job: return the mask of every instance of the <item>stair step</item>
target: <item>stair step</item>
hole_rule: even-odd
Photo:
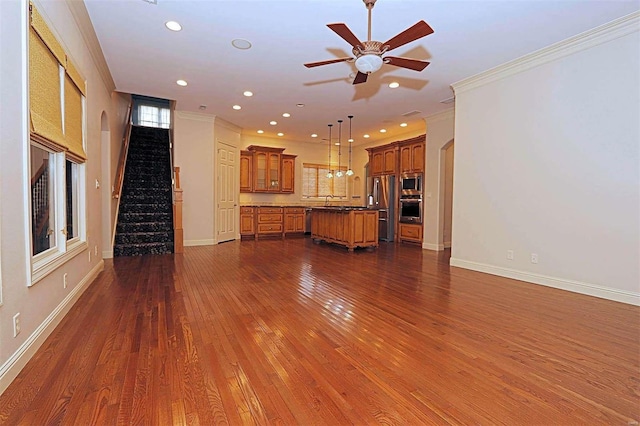
[[[173,243],[173,231],[166,231],[164,232],[149,232],[127,233],[119,233],[116,237],[116,245],[131,244],[161,243]]]
[[[114,256],[118,257],[123,256],[157,255],[162,254],[169,254],[173,253],[173,243],[144,243],[140,244],[126,244],[116,245],[114,248]]]
[[[173,228],[173,224],[168,222],[148,222],[126,223],[118,223],[117,228],[117,234],[122,233],[142,233],[165,232],[172,232]]]
[[[163,222],[172,223],[172,218],[170,213],[164,212],[125,212],[119,215],[119,221],[122,221],[130,223],[149,222]]]
[[[120,212],[125,213],[168,213],[172,212],[173,206],[169,203],[163,203],[156,202],[152,203],[124,203],[120,208]]]

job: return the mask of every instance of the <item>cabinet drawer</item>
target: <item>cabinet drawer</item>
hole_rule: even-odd
[[[258,211],[260,214],[267,213],[278,213],[282,214],[283,210],[281,207],[260,207],[259,206]]]
[[[282,233],[283,227],[281,223],[262,223],[258,224],[258,233]]]
[[[421,240],[422,234],[422,229],[420,225],[405,224],[400,224],[400,237],[415,240]]]
[[[303,207],[287,207],[285,210],[287,214],[301,214],[305,213],[305,208]]]
[[[254,210],[254,208],[252,207],[241,207],[240,209],[240,213],[243,214],[253,214]]]
[[[266,214],[262,213],[258,215],[258,222],[261,223],[281,223],[283,219],[283,215],[281,214]]]

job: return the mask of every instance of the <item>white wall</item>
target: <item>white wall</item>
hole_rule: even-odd
[[[95,188],[95,180],[101,178],[101,118],[103,110],[112,117],[110,95],[111,89],[106,85],[67,2],[63,1],[35,2],[40,12],[87,81],[87,141],[86,152],[88,159],[86,164],[87,228],[88,248],[65,263],[31,287],[30,277],[29,196],[28,150],[29,142],[27,119],[27,18],[28,2],[24,0],[1,0],[0,5],[0,93],[0,176],[2,200],[0,213],[2,230],[0,243],[3,303],[0,307],[0,393],[6,388],[103,267],[101,256],[89,256],[88,251],[102,251],[101,231],[102,215],[100,190]],[[13,338],[12,317],[20,312],[22,333]],[[67,289],[62,286],[64,273],[67,273]]]
[[[599,29],[454,85],[456,96],[455,151],[452,265],[483,271],[630,303],[640,304],[640,211],[639,170],[640,64],[639,19],[637,14],[603,29]],[[514,250],[514,260],[506,260],[506,250]],[[539,256],[539,264],[530,262],[531,252]]]

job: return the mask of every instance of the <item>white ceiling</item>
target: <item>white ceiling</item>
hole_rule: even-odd
[[[423,19],[435,30],[433,34],[396,49],[391,54],[431,61],[422,73],[386,65],[362,84],[351,85],[356,66],[351,61],[307,69],[303,63],[351,56],[350,46],[325,24],[344,22],[360,40],[367,40],[367,11],[362,0],[158,0],[156,5],[140,0],[84,0],[118,91],[175,100],[178,110],[206,113],[220,117],[243,128],[243,134],[253,135],[262,128],[270,138],[283,131],[286,140],[316,142],[328,136],[327,124],[343,119],[343,139],[346,135],[347,115],[353,115],[353,134],[356,144],[365,141],[361,136],[368,132],[373,140],[399,135],[424,124],[423,118],[453,107],[440,102],[453,96],[451,84],[638,10],[640,3],[636,0],[555,0],[472,0],[379,0],[372,11],[372,40],[384,41]],[[230,42],[237,38],[249,40],[253,46],[248,50],[238,50]],[[181,22],[183,30],[177,33],[166,30],[164,23],[170,20]],[[401,83],[399,88],[391,89],[387,86],[392,80]],[[176,85],[177,79],[187,80],[187,88]],[[242,96],[246,89],[255,95],[249,98]],[[405,130],[398,126],[402,121],[410,124]],[[231,108],[236,104],[243,106],[239,112]],[[385,136],[379,132],[380,128],[389,129]],[[284,112],[290,112],[291,118],[282,118]],[[419,111],[408,118],[402,114]],[[275,127],[268,124],[271,120],[279,122]],[[311,133],[320,134],[316,140],[310,137]]]

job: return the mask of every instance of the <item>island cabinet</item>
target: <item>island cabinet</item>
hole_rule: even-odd
[[[246,207],[244,206],[240,208],[240,231],[241,239],[250,238],[255,238],[255,207]]]
[[[291,234],[295,234],[304,235],[305,229],[305,207],[284,207],[284,233],[288,235]]]
[[[260,237],[271,236],[278,236],[284,238],[283,217],[283,207],[257,207],[256,233],[255,238],[257,241]]]
[[[283,154],[284,148],[265,147],[252,145],[245,150],[241,151],[240,160],[240,192],[285,193],[294,193],[295,164],[296,155]]]
[[[312,225],[311,236],[315,243],[325,242],[338,244],[347,247],[348,251],[353,251],[357,247],[364,247],[372,249],[378,247],[378,211],[359,208],[313,208],[311,213],[312,215]]]
[[[422,243],[422,226],[419,224],[402,223],[402,221],[399,225],[399,241],[403,242]]]
[[[400,173],[413,173],[424,172],[425,150],[425,137],[422,136],[417,138],[402,142],[399,147],[400,155]]]

